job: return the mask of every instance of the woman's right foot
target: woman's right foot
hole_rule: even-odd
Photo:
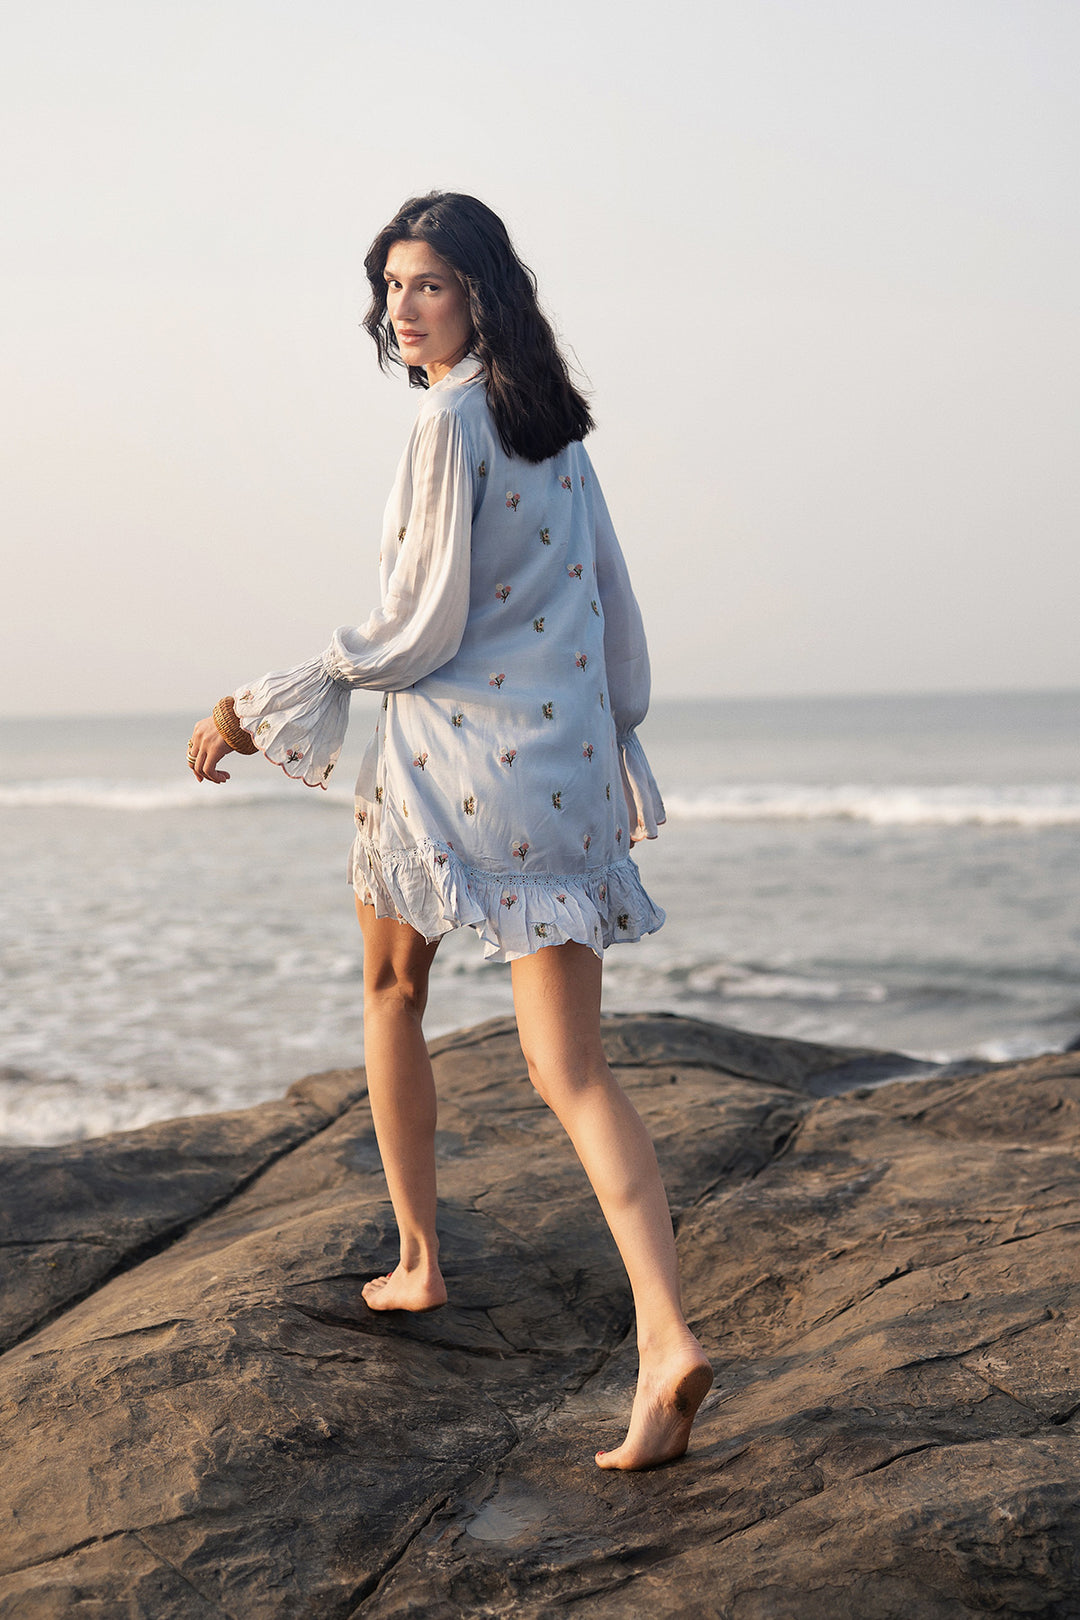
[[[400,1264],[392,1273],[372,1279],[362,1289],[363,1298],[370,1309],[377,1311],[403,1310],[417,1313],[436,1309],[448,1302],[445,1282],[438,1267],[407,1270]]]

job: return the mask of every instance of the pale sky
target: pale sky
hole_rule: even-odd
[[[590,390],[599,427],[590,444],[647,618],[657,693],[673,696],[1061,687],[1080,685],[1080,351],[1079,6],[1075,0],[699,0],[636,8],[603,0],[381,7],[353,0],[4,0],[0,49],[0,133],[6,158],[0,230],[3,595],[0,708],[4,714],[206,709],[227,688],[321,652],[336,625],[361,620],[375,604],[379,519],[418,396],[380,374],[364,331],[363,251],[403,198],[436,187],[475,192],[505,217]]]

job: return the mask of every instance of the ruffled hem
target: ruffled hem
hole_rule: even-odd
[[[250,685],[237,689],[233,699],[236,716],[266,758],[309,786],[325,788],[342,749],[349,716],[350,688],[334,679],[327,672],[323,658],[285,672],[268,674]]]
[[[410,849],[384,853],[358,835],[349,860],[349,878],[361,901],[375,907],[376,915],[406,922],[431,942],[462,926],[473,927],[481,937],[485,961],[508,962],[546,947],[573,941],[588,946],[598,957],[613,943],[634,942],[664,925],[665,913],[654,905],[643,888],[636,865],[628,855],[607,866],[564,877],[511,872],[493,873],[465,865],[451,848],[432,842]]]
[[[617,736],[624,792],[635,825],[632,829],[633,839],[658,837],[658,827],[666,821],[666,812],[660,792],[641,744],[633,728]]]

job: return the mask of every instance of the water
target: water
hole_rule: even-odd
[[[1080,1032],[1080,693],[657,704],[642,733],[670,809],[660,840],[637,851],[645,883],[670,920],[657,936],[607,954],[604,1003],[609,1010],[661,1008],[802,1038],[885,1047],[939,1060],[973,1054],[998,1059],[1062,1047]],[[276,1095],[302,1073],[361,1060],[361,945],[343,869],[352,830],[349,788],[312,792],[255,760],[237,760],[227,788],[198,787],[183,764],[190,717],[0,721],[7,771],[0,789],[0,849],[4,902],[0,931],[0,1141],[56,1142],[184,1113],[239,1107]],[[476,935],[466,930],[442,942],[433,974],[427,1029],[436,1034],[512,1009],[508,969],[482,964]],[[377,707],[359,696],[339,782],[354,774]]]

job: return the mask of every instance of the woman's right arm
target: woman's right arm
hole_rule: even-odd
[[[446,410],[423,418],[414,433],[407,461],[411,498],[403,536],[383,539],[399,549],[380,607],[359,627],[340,627],[322,656],[288,671],[270,673],[235,692],[235,712],[240,723],[267,758],[310,786],[324,786],[343,747],[351,689],[402,690],[453,658],[464,634],[469,602],[471,532],[474,492],[473,462],[458,413]]]

